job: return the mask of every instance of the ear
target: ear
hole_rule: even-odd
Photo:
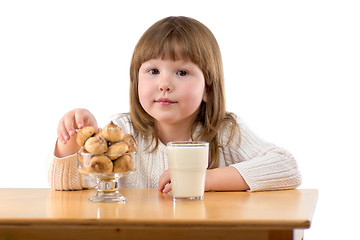
[[[202,99],[204,102],[207,102],[207,93],[205,88],[204,91]]]

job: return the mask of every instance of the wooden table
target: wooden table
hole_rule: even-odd
[[[89,202],[88,198],[95,195],[95,190],[77,191],[56,191],[49,189],[0,189],[0,239],[154,239],[278,239],[302,239],[304,229],[310,228],[311,222],[317,199],[317,190],[295,190],[252,193],[246,192],[206,192],[203,201],[172,202],[171,195],[158,192],[154,189],[121,189],[121,193],[129,199],[126,203],[97,203]]]

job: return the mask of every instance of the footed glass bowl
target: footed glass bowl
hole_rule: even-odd
[[[96,202],[126,202],[126,198],[120,194],[119,189],[119,179],[127,175],[135,170],[134,157],[134,153],[125,154],[121,156],[115,157],[104,155],[96,155],[89,153],[81,152],[77,152],[77,170],[82,174],[87,175],[96,179],[97,183],[97,194],[93,197],[89,198],[89,201]]]

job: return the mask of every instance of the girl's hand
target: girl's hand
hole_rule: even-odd
[[[172,189],[172,187],[170,177],[170,172],[171,171],[167,170],[160,176],[158,187],[158,191],[160,191],[164,193],[167,193],[171,191]]]
[[[172,189],[171,181],[170,176],[170,172],[168,168],[160,177],[158,187],[158,191],[160,191],[166,193],[170,192]],[[205,191],[207,191],[211,190],[210,185],[213,176],[210,173],[211,170],[207,170],[206,176],[205,187]]]
[[[172,189],[171,181],[170,176],[170,172],[171,171],[167,170],[160,176],[158,187],[158,191],[160,191],[166,193],[170,192]],[[209,171],[211,170],[207,170],[205,185],[205,191],[209,191],[210,189],[210,183],[212,179],[212,176]]]
[[[222,168],[209,169],[206,171],[205,188],[205,192],[210,191],[215,191],[244,190],[248,190],[250,189],[248,185],[244,179],[234,167],[220,167]],[[161,176],[159,181],[158,190],[167,193],[172,190],[170,175],[170,171],[166,170]]]
[[[75,129],[79,129],[86,126],[93,126],[98,132],[97,122],[93,115],[89,111],[85,109],[75,109],[65,114],[60,121],[58,127],[57,132],[58,134],[58,138],[54,153],[58,157],[65,157],[75,153],[80,149],[80,146],[77,144],[76,139]]]
[[[84,127],[87,126],[92,126],[98,131],[97,122],[95,118],[88,110],[84,109],[74,109],[63,116],[59,123],[57,131],[59,141],[60,141],[64,144],[66,144],[70,138],[71,137],[76,134],[75,133],[75,129],[79,129]]]

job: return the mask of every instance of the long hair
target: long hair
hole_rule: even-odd
[[[194,19],[186,17],[167,17],[153,24],[142,36],[138,42],[134,50],[131,62],[130,71],[130,114],[135,130],[142,134],[151,136],[153,141],[156,142],[154,150],[158,147],[159,140],[155,124],[155,119],[148,114],[140,104],[138,92],[138,75],[141,65],[148,60],[157,58],[177,60],[181,59],[190,61],[198,65],[202,71],[205,79],[205,89],[207,96],[207,101],[201,103],[197,117],[192,128],[192,136],[193,140],[200,140],[209,142],[210,149],[209,154],[209,168],[219,167],[220,149],[224,146],[220,146],[218,138],[218,132],[225,122],[231,121],[232,130],[230,136],[234,136],[234,131],[238,128],[234,117],[226,112],[224,90],[224,80],[222,62],[220,50],[217,42],[213,34],[205,25]],[[199,134],[194,136],[195,128],[200,123],[203,127]]]

